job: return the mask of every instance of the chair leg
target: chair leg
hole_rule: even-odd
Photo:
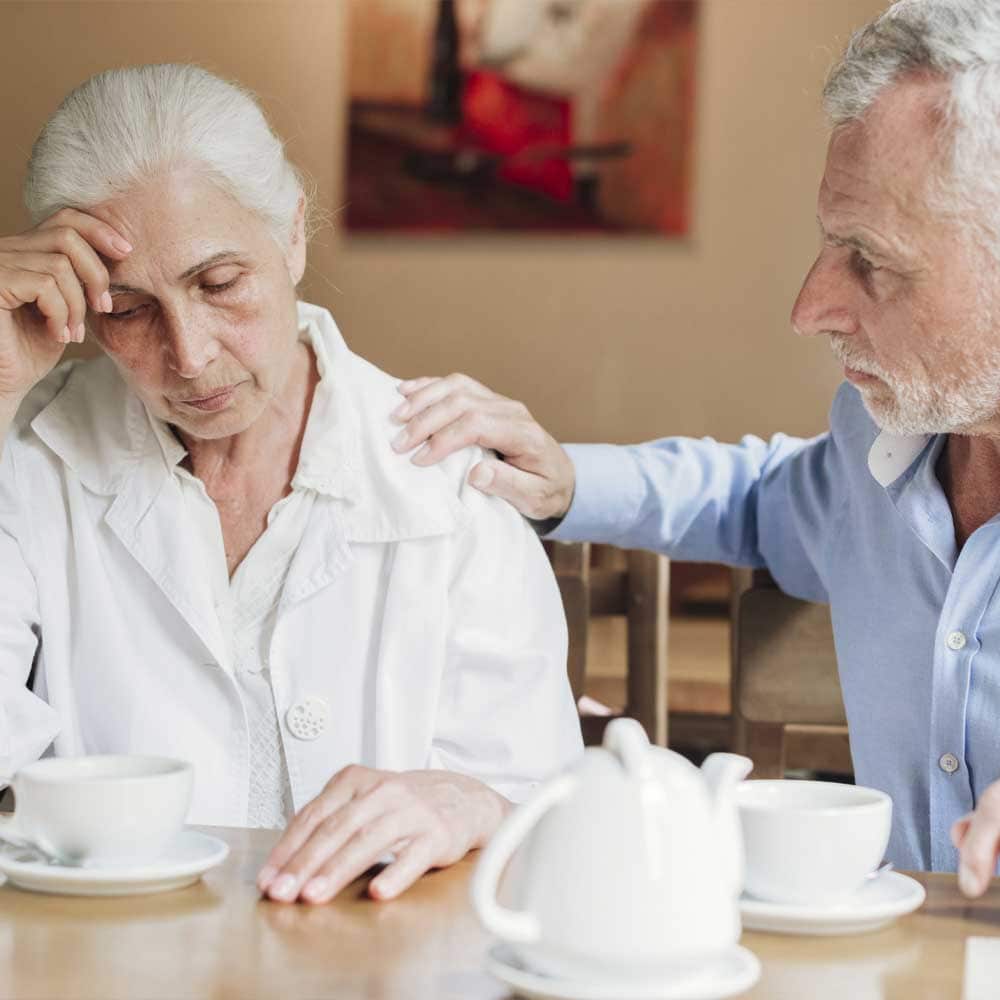
[[[783,778],[785,771],[785,733],[783,724],[755,723],[744,720],[743,724],[746,741],[746,754],[754,763],[752,778]]]
[[[627,691],[627,713],[642,723],[651,742],[666,747],[668,738],[667,673],[667,640],[669,597],[669,561],[664,557],[652,552],[634,550],[628,552],[629,601],[628,616]]]

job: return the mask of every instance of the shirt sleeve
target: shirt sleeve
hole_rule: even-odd
[[[36,582],[23,553],[26,533],[14,464],[12,443],[8,442],[0,462],[0,787],[7,784],[19,768],[41,756],[56,736],[60,727],[57,713],[44,701],[33,694],[26,685],[39,645],[40,628]]]
[[[563,522],[548,536],[557,540],[605,542],[628,548],[646,548],[661,552],[673,559],[712,562],[768,569],[787,594],[825,603],[828,599],[824,581],[828,549],[845,495],[840,455],[834,433],[807,440],[778,435],[768,441],[746,436],[738,445],[723,444],[710,439],[667,438],[636,446],[574,445],[566,446],[577,472],[574,500]]]
[[[522,801],[537,784],[564,767],[583,753],[580,725],[567,674],[567,626],[558,587],[542,545],[524,519],[505,502],[467,487],[461,499],[470,517],[456,545],[455,569],[450,590],[445,670],[429,765],[456,771],[475,777],[512,801]]]

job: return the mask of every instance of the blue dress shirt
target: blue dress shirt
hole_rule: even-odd
[[[979,796],[1000,774],[1000,516],[978,528],[958,553],[950,507],[934,470],[947,436],[901,437],[879,432],[854,388],[845,383],[834,400],[828,433],[808,441],[777,435],[768,442],[748,436],[738,445],[672,437],[637,446],[579,445],[567,447],[577,473],[576,494],[566,518],[549,537],[561,540],[589,540],[660,551],[673,558],[767,568],[785,593],[830,605],[857,783],[885,790],[893,799],[894,813],[888,857],[899,868],[954,871],[958,860],[948,834],[951,822],[973,809]]]

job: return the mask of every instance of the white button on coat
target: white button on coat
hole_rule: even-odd
[[[939,759],[939,766],[945,773],[952,774],[959,770],[960,763],[957,757],[953,754],[949,753],[944,753]]]
[[[962,631],[955,630],[948,634],[946,641],[948,648],[954,651],[959,651],[965,647],[967,640],[965,635]]]
[[[310,696],[291,706],[287,711],[285,717],[286,724],[292,735],[301,740],[315,740],[326,730],[330,716],[329,704],[322,698],[317,696]]]

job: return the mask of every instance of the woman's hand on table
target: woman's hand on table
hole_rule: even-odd
[[[277,901],[325,903],[391,852],[395,857],[369,884],[368,893],[378,900],[398,896],[428,870],[448,866],[462,859],[469,850],[484,846],[512,806],[507,800],[474,778],[442,770],[389,772],[352,765],[338,772],[318,795],[292,819],[258,875],[257,884],[263,894]]]
[[[18,235],[0,237],[0,400],[18,401],[59,362],[67,343],[83,341],[87,306],[97,312],[110,312],[109,273],[101,256],[112,261],[124,260],[133,248],[113,227],[89,214],[66,207],[31,229]]]
[[[419,466],[432,465],[460,449],[474,444],[500,454],[498,459],[489,458],[477,464],[469,473],[469,483],[484,493],[503,497],[525,516],[538,520],[563,517],[571,504],[575,483],[574,466],[565,451],[534,419],[524,404],[501,396],[465,375],[453,374],[443,378],[427,377],[404,381],[396,388],[405,397],[391,418],[405,425],[393,442],[393,449],[402,453],[420,447],[410,460]]]
[[[978,897],[984,893],[995,873],[1000,849],[1000,780],[989,785],[979,800],[976,809],[954,823],[951,829],[951,840],[959,852],[959,865],[958,880],[961,891],[970,898]]]

